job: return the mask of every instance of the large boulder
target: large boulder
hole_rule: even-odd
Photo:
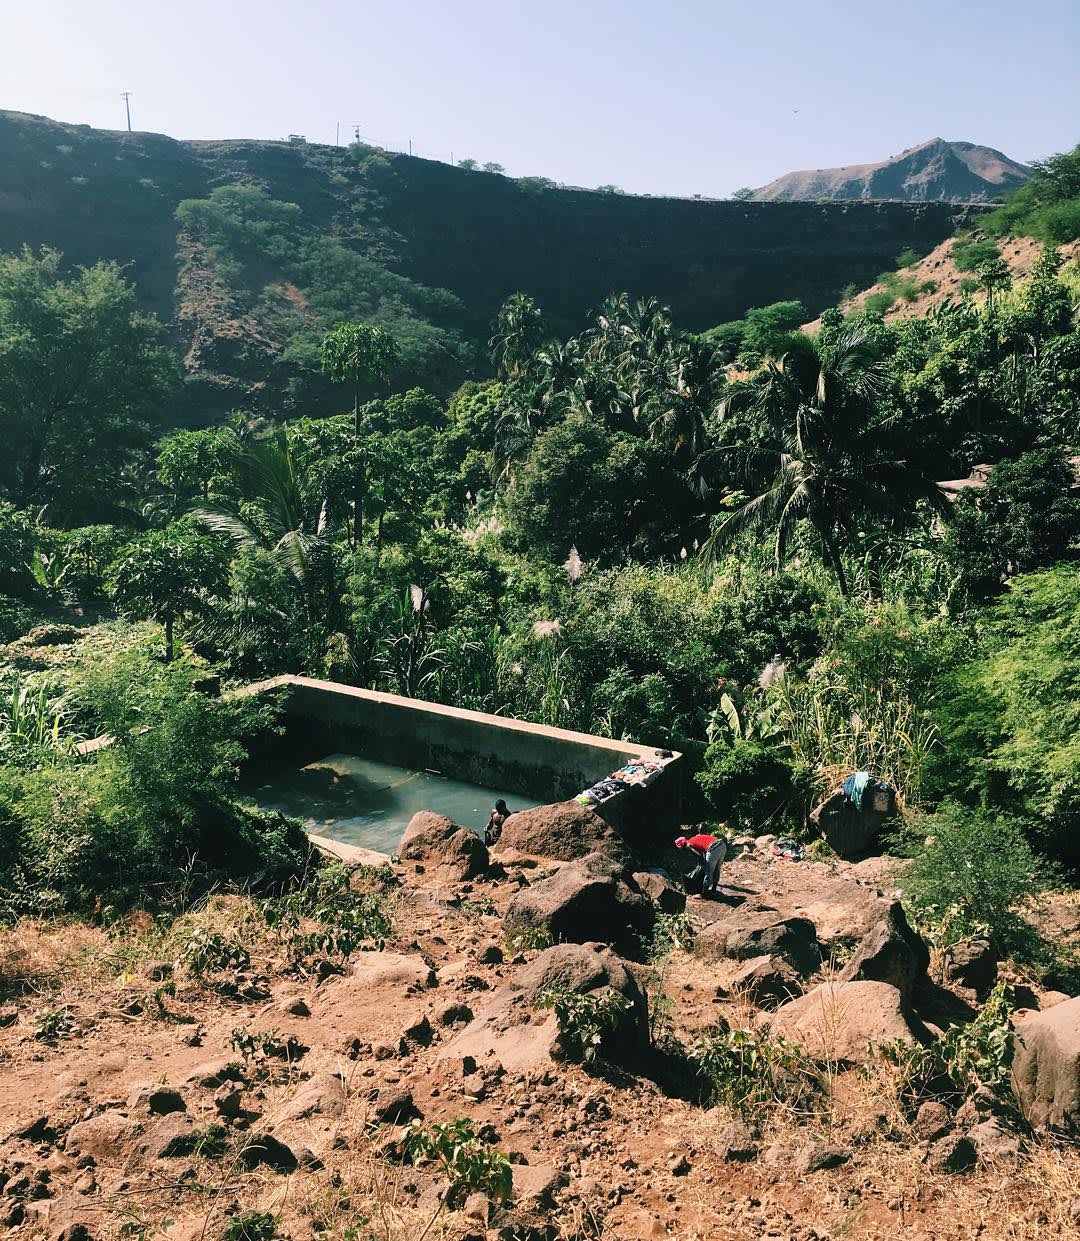
[[[910,1044],[929,1041],[929,1033],[909,1007],[897,987],[882,981],[840,981],[822,983],[803,996],[779,1008],[773,1016],[772,1031],[802,1046],[809,1055],[818,1060],[862,1064],[871,1058],[871,1047],[883,1042],[897,1040]]]
[[[842,788],[836,788],[809,815],[810,826],[819,832],[833,850],[843,858],[856,859],[863,857],[872,850],[888,816],[869,809],[857,810],[843,792]]]
[[[903,909],[898,901],[892,901],[883,908],[881,917],[863,936],[840,976],[841,981],[861,980],[887,982],[896,987],[906,1000],[910,1000],[916,984],[925,977],[929,962],[929,950],[921,938],[910,926]]]
[[[707,923],[694,938],[694,953],[706,960],[725,958],[748,961],[763,957],[780,958],[801,974],[809,974],[819,965],[821,954],[814,923],[805,917],[786,916],[776,910],[748,905],[741,905],[733,908],[726,908],[721,916]]]
[[[997,957],[989,941],[984,938],[972,938],[957,942],[946,949],[943,955],[943,971],[947,982],[966,990],[974,991],[978,998],[983,998],[993,987],[997,980],[998,970]]]
[[[632,878],[639,888],[663,914],[676,915],[684,912],[686,904],[686,894],[681,888],[676,886],[667,872],[658,870],[635,871]]]
[[[547,933],[551,940],[581,943],[602,939],[615,943],[626,942],[650,928],[654,914],[652,904],[626,873],[618,861],[601,854],[592,854],[576,861],[565,863],[549,876],[520,891],[511,901],[504,918],[504,927],[508,936],[539,930]]]
[[[553,860],[572,861],[597,852],[604,853],[625,863],[629,858],[627,847],[617,831],[593,810],[572,801],[542,805],[511,814],[506,820],[499,841],[492,848],[496,855],[516,854]]]
[[[455,823],[444,815],[428,811],[420,811],[414,815],[407,826],[397,851],[402,860],[422,862],[435,868],[439,875],[449,879],[466,880],[481,874],[488,868],[489,859],[487,847],[476,833]]]
[[[439,1059],[443,1062],[497,1060],[508,1072],[524,1072],[559,1052],[559,1032],[554,1012],[536,1007],[544,992],[565,990],[581,994],[610,989],[622,994],[630,1003],[620,1035],[610,1054],[622,1064],[633,1064],[649,1047],[648,1010],[646,996],[626,963],[606,947],[596,942],[583,944],[564,943],[547,948],[489,996],[468,1025],[445,1045]]]
[[[1016,1046],[1012,1069],[1013,1088],[1024,1116],[1034,1128],[1080,1129],[1080,998],[1074,998],[1045,1011],[1033,1013],[1020,1021],[1016,1028]]]

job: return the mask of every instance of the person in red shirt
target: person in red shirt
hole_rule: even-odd
[[[716,893],[720,868],[727,852],[727,843],[724,838],[705,833],[700,833],[691,837],[679,836],[675,842],[677,848],[690,850],[700,861],[700,865],[703,869],[702,886],[702,897],[710,900]]]

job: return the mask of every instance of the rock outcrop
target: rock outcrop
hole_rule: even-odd
[[[492,850],[496,857],[513,853],[550,860],[571,861],[599,852],[622,861],[628,860],[628,851],[619,833],[596,812],[573,801],[538,806],[512,814],[506,819],[500,839]]]
[[[613,1054],[620,1063],[632,1063],[647,1050],[649,1042],[647,999],[625,961],[599,943],[565,944],[550,947],[521,969],[511,981],[494,990],[469,1024],[444,1046],[440,1061],[496,1060],[509,1072],[524,1072],[559,1052],[557,1023],[553,1012],[537,1008],[538,997],[548,991],[565,990],[581,994],[608,989],[619,992],[631,1002]]]
[[[929,951],[921,937],[913,931],[899,902],[894,901],[883,907],[880,919],[864,934],[851,958],[840,974],[840,981],[878,981],[890,983],[900,991],[905,1000],[910,1000],[917,983],[925,976],[929,963]]]
[[[929,1033],[905,1002],[899,990],[888,983],[877,981],[824,982],[803,996],[776,1010],[772,1023],[772,1031],[800,1045],[817,1060],[859,1064],[871,1059],[871,1046],[896,1039],[911,1044],[928,1041]]]
[[[488,849],[474,831],[455,823],[445,816],[428,811],[420,811],[412,817],[402,837],[398,850],[399,856],[404,860],[421,862],[434,868],[446,879],[466,880],[483,873],[489,865]]]
[[[1080,996],[1057,1005],[1046,1011],[1034,1013],[1020,1021],[1016,1028],[1016,1047],[1012,1070],[1013,1088],[1025,1117],[1034,1128],[1080,1129]]]
[[[507,909],[504,925],[508,937],[519,936],[524,932],[542,931],[553,941],[586,942],[601,939],[618,944],[648,930],[653,917],[653,906],[617,861],[596,853],[561,866],[551,875],[534,883],[517,894]]]

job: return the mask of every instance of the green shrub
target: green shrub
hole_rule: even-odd
[[[900,253],[896,259],[897,268],[903,269],[914,266],[920,261],[920,256],[914,249],[908,248]]]
[[[929,928],[935,941],[947,945],[973,935],[987,935],[999,951],[1008,952],[1026,940],[1025,925],[1016,913],[1019,904],[1046,885],[1047,868],[1033,851],[1020,824],[1011,818],[946,802],[934,817],[917,820],[917,828],[928,840],[899,878],[906,902],[918,923]]]
[[[730,820],[743,830],[753,830],[768,825],[771,831],[796,830],[802,826],[810,793],[809,771],[795,765],[782,749],[757,739],[734,739],[723,737],[712,742],[706,749],[703,768],[695,778],[706,799],[710,814],[719,820]]]
[[[391,919],[386,895],[393,881],[393,872],[388,868],[355,867],[350,869],[336,863],[319,867],[310,872],[299,890],[267,901],[263,908],[267,922],[283,943],[294,968],[308,968],[316,957],[344,962],[360,947],[381,948],[391,931]]]
[[[701,1039],[687,1051],[687,1060],[705,1088],[707,1102],[744,1110],[765,1104],[783,1102],[790,1105],[804,1102],[817,1087],[810,1062],[798,1045],[760,1030],[735,1029]]]
[[[195,975],[233,970],[245,970],[250,963],[250,953],[243,945],[216,932],[201,927],[195,929],[180,945],[177,955],[178,962],[186,967]]]
[[[866,315],[875,317],[883,315],[891,309],[896,300],[896,296],[891,292],[882,292],[869,294],[864,300],[862,308]]]
[[[235,1215],[228,1219],[222,1232],[222,1241],[273,1241],[277,1234],[277,1219],[272,1213],[249,1210]]]
[[[558,1027],[561,1052],[569,1060],[590,1065],[601,1059],[621,1030],[625,1028],[627,1016],[633,1007],[632,1002],[620,993],[610,989],[582,993],[560,988],[542,992],[536,1001],[536,1008],[554,1010]]]
[[[480,1191],[500,1202],[508,1201],[513,1187],[511,1164],[506,1154],[485,1144],[475,1133],[472,1121],[465,1118],[457,1118],[446,1123],[426,1126],[419,1120],[411,1122],[405,1133],[405,1152],[412,1163],[434,1162],[447,1178],[449,1188],[443,1202],[458,1206],[469,1191]]]
[[[996,242],[987,238],[965,238],[957,241],[952,250],[952,259],[957,270],[961,272],[974,272],[985,264],[1001,257]]]
[[[901,1069],[901,1090],[915,1101],[927,1094],[948,1091],[966,1095],[981,1087],[1001,1091],[1007,1085],[1014,1052],[1014,1034],[1009,1018],[1013,1005],[1011,987],[1002,979],[995,986],[973,1021],[966,1025],[955,1025],[928,1045],[911,1044],[899,1041],[878,1044],[876,1055]]]

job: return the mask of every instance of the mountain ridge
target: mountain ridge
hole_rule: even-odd
[[[996,149],[965,141],[951,141],[936,137],[875,163],[855,164],[841,167],[789,172],[754,191],[753,202],[877,201],[979,203],[989,202],[1027,181],[1031,169]]]

